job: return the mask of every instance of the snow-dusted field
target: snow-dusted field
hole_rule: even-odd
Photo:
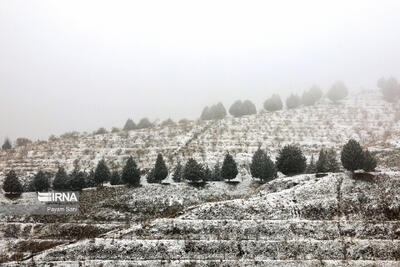
[[[150,266],[165,264],[175,266],[193,265],[198,266],[222,265],[227,266],[259,265],[278,266],[318,266],[322,264],[330,266],[397,266],[400,259],[400,172],[376,173],[374,178],[353,179],[344,173],[331,174],[317,179],[314,174],[280,178],[261,186],[247,178],[235,187],[223,182],[210,183],[206,188],[195,188],[183,183],[172,185],[147,185],[140,188],[110,187],[101,193],[90,189],[83,198],[88,198],[85,209],[88,213],[59,224],[38,224],[39,231],[32,230],[24,235],[8,238],[1,243],[4,255],[16,257],[22,248],[20,243],[25,241],[24,255],[25,261],[9,265],[51,264],[94,265],[102,263],[106,266],[127,266],[131,265]],[[73,224],[77,230],[81,227],[97,227],[98,235],[80,238],[72,236],[63,240],[56,234],[63,229],[67,232]],[[119,197],[101,201],[91,200],[94,194],[113,194]],[[3,236],[7,233],[6,223],[0,227]],[[36,252],[28,251],[35,245],[42,249]],[[125,200],[126,206],[120,206],[116,200]],[[104,219],[110,222],[106,227]],[[129,221],[124,219],[130,214]],[[154,197],[145,197],[157,193]],[[153,215],[148,217],[150,209]],[[108,202],[115,201],[113,206]],[[29,228],[32,224],[24,224]],[[100,231],[107,227],[108,231]],[[120,217],[114,214],[124,214]],[[92,222],[87,221],[92,216]],[[54,231],[48,231],[52,226]]]
[[[314,106],[236,118],[229,117],[219,121],[198,121],[170,126],[101,135],[79,134],[46,142],[39,142],[7,152],[0,151],[0,183],[8,170],[14,169],[25,182],[39,169],[54,171],[60,163],[70,170],[76,163],[83,169],[93,168],[103,156],[111,168],[121,168],[128,156],[133,155],[139,166],[144,169],[151,168],[158,153],[163,153],[169,167],[192,156],[211,167],[229,151],[239,164],[238,183],[211,182],[201,186],[172,182],[170,176],[165,180],[171,184],[147,184],[143,176],[141,182],[142,186],[135,188],[108,185],[100,190],[93,188],[85,189],[80,196],[81,214],[72,216],[0,216],[0,264],[11,266],[53,264],[63,266],[155,266],[159,265],[188,266],[399,266],[400,254],[400,121],[395,122],[395,114],[400,107],[383,101],[379,92],[368,92],[350,96],[343,102],[334,104],[324,99]],[[380,164],[374,177],[351,178],[343,172],[318,178],[314,175],[282,176],[266,184],[260,184],[251,178],[247,169],[254,151],[261,145],[274,158],[283,144],[298,143],[307,157],[316,156],[321,147],[334,147],[339,151],[348,138],[355,138],[377,155]],[[28,204],[36,201],[36,193],[24,193],[20,199],[10,200],[0,194],[0,204]]]
[[[148,169],[153,166],[157,153],[163,153],[169,167],[173,167],[178,161],[185,162],[190,156],[211,167],[218,161],[222,162],[224,156],[227,151],[233,154],[240,167],[246,167],[250,163],[252,155],[259,145],[266,149],[273,158],[284,144],[294,143],[299,144],[308,158],[314,153],[315,158],[321,147],[334,147],[338,151],[349,138],[354,138],[373,151],[383,153],[381,158],[385,158],[387,154],[400,149],[400,121],[394,122],[395,114],[400,108],[394,104],[390,104],[382,100],[380,92],[367,92],[349,96],[346,100],[336,104],[324,99],[314,106],[253,115],[237,118],[228,117],[220,121],[197,121],[174,126],[156,127],[128,132],[111,133],[102,135],[80,134],[70,137],[63,137],[49,142],[39,142],[7,152],[0,151],[0,182],[8,170],[15,169],[22,179],[27,179],[41,169],[54,172],[59,164],[71,170],[75,164],[86,170],[94,167],[100,159],[104,157],[112,169],[120,169],[131,154],[137,162],[140,168]],[[400,169],[399,164],[395,162],[389,163],[383,160],[391,168]]]

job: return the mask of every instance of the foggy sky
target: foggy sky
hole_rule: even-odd
[[[263,101],[273,93],[279,93],[284,97],[293,92],[301,92],[317,83],[325,92],[335,80],[343,80],[350,90],[376,88],[376,80],[384,75],[400,78],[400,1],[189,1],[98,1],[36,1],[0,0],[0,143],[6,135],[11,138],[24,137],[45,139],[51,134],[58,135],[68,131],[92,131],[102,126],[109,129],[113,126],[122,127],[128,117],[136,121],[146,116],[151,120],[164,119],[198,118],[203,107],[222,101],[227,109],[235,99],[251,99],[260,108]]]

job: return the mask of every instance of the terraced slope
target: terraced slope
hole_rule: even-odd
[[[241,184],[216,183],[209,183],[204,185],[192,186],[185,183],[176,183],[168,185],[146,184],[142,187],[130,188],[123,186],[106,187],[101,189],[92,188],[84,190],[80,196],[80,214],[73,216],[63,216],[13,215],[0,214],[0,264],[14,260],[28,259],[40,252],[62,244],[70,244],[85,239],[97,237],[112,230],[125,229],[138,223],[147,221],[155,218],[176,216],[184,209],[208,202],[242,198],[255,190],[261,184],[255,183],[251,179],[245,179]],[[30,205],[37,202],[36,193],[24,193],[20,199],[9,199],[0,194],[0,205],[27,204],[27,213]]]
[[[345,173],[333,174],[318,178],[313,175],[303,175],[277,179],[254,190],[250,195],[236,199],[210,202],[189,207],[172,217],[152,219],[126,228],[112,231],[98,237],[58,246],[42,252],[28,260],[24,264],[38,263],[91,265],[101,263],[105,266],[131,265],[150,266],[160,265],[193,266],[237,266],[250,265],[287,266],[399,266],[400,256],[400,173],[395,172],[390,174],[378,173],[375,177],[367,175],[359,175],[351,179]]]
[[[146,129],[100,135],[78,133],[67,135],[44,142],[38,142],[6,152],[0,150],[0,182],[10,169],[15,169],[20,177],[28,180],[40,169],[54,172],[60,164],[71,170],[74,164],[79,164],[82,169],[88,170],[96,165],[101,158],[105,158],[111,168],[120,168],[131,154],[142,168],[147,169],[153,166],[157,153],[164,153],[168,166],[173,166],[178,161],[184,162],[191,156],[211,167],[218,161],[222,161],[226,150],[233,154],[240,167],[244,167],[248,165],[255,150],[261,145],[274,157],[282,146],[289,143],[297,143],[301,145],[307,157],[316,156],[322,146],[339,149],[350,138],[355,138],[375,152],[384,154],[379,158],[385,158],[388,167],[400,170],[400,161],[394,161],[391,151],[400,149],[400,121],[395,122],[395,115],[400,107],[383,101],[380,92],[368,92],[350,96],[343,102],[334,104],[324,99],[314,106],[270,113],[266,112],[240,118],[228,117],[219,121],[197,121],[184,124]]]

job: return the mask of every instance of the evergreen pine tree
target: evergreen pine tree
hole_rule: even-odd
[[[190,158],[187,162],[184,169],[184,177],[185,179],[190,181],[191,182],[197,182],[203,180],[204,174],[202,166],[194,159],[192,158]]]
[[[12,148],[12,146],[10,140],[7,138],[6,138],[2,146],[3,151],[4,150],[8,150]]]
[[[89,173],[86,176],[85,183],[85,187],[94,187],[96,186],[95,177],[95,173],[93,169],[91,169]]]
[[[264,169],[263,176],[261,177],[262,181],[266,182],[271,180],[277,177],[277,170],[275,164],[268,155],[269,154],[265,153],[264,166],[265,164]]]
[[[69,178],[64,168],[63,167],[59,167],[54,180],[53,181],[53,189],[56,190],[61,191],[70,190],[71,188]]]
[[[155,182],[157,183],[161,183],[161,181],[165,179],[168,175],[168,169],[162,156],[162,154],[158,154],[154,168],[154,174]]]
[[[306,173],[309,174],[313,174],[317,172],[317,170],[313,155],[312,154],[310,161],[311,162],[307,165],[306,169]]]
[[[299,174],[304,172],[306,167],[306,159],[303,154],[301,150],[298,146],[292,145],[286,145],[284,148],[279,151],[279,153],[276,164],[278,170],[284,174],[287,175],[292,175]]]
[[[212,181],[212,172],[210,168],[206,165],[204,167],[204,175],[203,180],[206,181]]]
[[[250,170],[252,177],[261,179],[262,175],[263,177],[264,167],[265,151],[263,150],[259,147],[257,151],[253,154],[252,161],[250,165]]]
[[[153,169],[149,170],[146,176],[146,179],[148,183],[157,183],[154,175],[154,168],[151,168]]]
[[[248,115],[257,114],[257,110],[255,104],[253,103],[249,100],[245,100],[242,104],[241,111],[242,109],[242,115]]]
[[[310,106],[314,105],[315,101],[313,97],[310,93],[309,91],[304,91],[302,96],[301,103],[305,106]]]
[[[336,102],[344,98],[348,95],[348,90],[344,83],[340,81],[338,81],[334,83],[330,89],[327,94],[327,96],[331,101]]]
[[[111,133],[116,133],[120,132],[120,129],[116,127],[112,127]]]
[[[291,94],[286,100],[286,105],[288,109],[294,109],[300,106],[301,102],[301,100],[299,96],[295,94]]]
[[[337,156],[336,151],[332,148],[326,152],[327,163],[328,171],[331,172],[338,172],[340,169],[339,164],[337,160]]]
[[[233,158],[229,153],[227,153],[224,159],[223,164],[221,170],[221,175],[225,180],[229,180],[233,179],[237,176],[238,172],[236,163]]]
[[[219,104],[213,105],[209,108],[207,105],[203,110],[200,119],[205,120],[218,120],[222,119],[227,115],[226,110],[222,103],[221,102],[217,103]]]
[[[316,86],[313,86],[313,87],[303,93],[302,98],[302,104],[305,106],[310,106],[315,104],[315,102],[319,100],[322,96],[322,92],[320,88]]]
[[[275,111],[280,110],[282,109],[283,105],[282,101],[279,95],[275,94],[268,99],[264,102],[264,109],[271,112]]]
[[[70,175],[70,182],[71,190],[74,191],[81,191],[85,186],[85,173],[84,173],[77,168],[76,166]]]
[[[233,116],[235,117],[239,117],[242,116],[242,111],[241,106],[242,108],[242,101],[240,100],[238,100],[234,102],[229,109],[229,113]]]
[[[224,106],[220,101],[215,107],[215,119],[219,120],[225,118],[227,114],[227,112]]]
[[[221,169],[220,164],[218,161],[214,166],[214,168],[212,174],[212,180],[215,181],[222,181],[223,179],[221,175]]]
[[[316,165],[316,169],[318,173],[333,172],[338,172],[340,168],[336,157],[336,153],[334,149],[331,149],[327,150],[321,149],[320,151],[318,160]]]
[[[136,129],[136,125],[132,119],[128,119],[125,124],[123,128],[124,131],[130,131]]]
[[[208,106],[206,106],[203,110],[200,117],[201,120],[210,120],[211,118],[210,110]]]
[[[276,169],[275,165],[265,151],[260,148],[258,148],[258,150],[254,153],[250,167],[250,171],[253,177],[258,178],[262,181],[267,181],[271,180],[276,177]]]
[[[316,165],[316,169],[317,173],[324,173],[329,171],[328,169],[328,165],[327,152],[323,149],[321,149],[319,153],[319,156]]]
[[[110,172],[108,167],[104,159],[103,159],[99,161],[95,170],[94,176],[94,180],[97,186],[103,186],[103,183],[110,180]]]
[[[129,157],[123,169],[122,175],[121,179],[123,183],[136,186],[140,184],[140,171],[132,157]]]
[[[362,168],[363,166],[364,158],[364,154],[360,145],[356,140],[352,139],[350,139],[344,146],[341,152],[341,160],[342,164],[345,169],[350,171],[353,172]]]
[[[33,186],[35,190],[35,191],[39,192],[48,191],[48,190],[50,187],[48,176],[47,174],[40,170],[39,170],[37,174],[35,176],[33,182]]]
[[[101,127],[97,130],[96,130],[94,134],[99,135],[106,134],[107,132],[107,130],[103,127]]]
[[[180,162],[178,162],[174,169],[172,178],[174,182],[181,182],[182,180],[183,172],[183,168]]]
[[[320,100],[323,94],[322,90],[319,87],[315,85],[314,85],[310,88],[309,93],[313,98],[314,99],[314,103],[319,100]]]
[[[121,182],[120,176],[118,172],[118,170],[117,172],[116,170],[112,172],[111,177],[110,184],[113,185],[119,185]]]
[[[377,165],[377,161],[375,157],[367,150],[365,150],[363,154],[363,167],[362,167],[364,171],[369,172],[375,171],[375,169]]]
[[[161,126],[165,127],[166,126],[172,126],[177,124],[170,118],[169,118],[165,120],[161,123]]]
[[[389,102],[396,102],[400,97],[400,85],[397,80],[393,77],[392,77],[388,79],[382,78],[378,80],[377,84],[381,91],[385,100]]]
[[[139,129],[143,129],[152,127],[153,125],[149,120],[148,118],[144,118],[142,119],[141,119],[136,128]]]
[[[3,190],[8,194],[13,194],[18,195],[22,193],[23,192],[23,188],[15,172],[15,171],[12,170],[7,173],[7,174],[3,184]]]

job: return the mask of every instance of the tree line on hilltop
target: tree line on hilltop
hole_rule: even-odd
[[[76,167],[69,175],[62,166],[59,167],[53,179],[49,173],[39,170],[25,191],[47,191],[51,189],[59,191],[78,191],[88,187],[102,187],[104,183],[108,182],[112,185],[118,185],[139,186],[142,174],[133,157],[129,157],[121,171],[115,170],[111,171],[103,158],[98,162],[96,168],[87,173]],[[295,145],[285,145],[279,152],[275,162],[269,157],[267,152],[259,147],[253,155],[249,169],[252,177],[264,182],[271,181],[277,177],[278,171],[287,176],[305,173],[312,174],[316,173],[339,172],[340,168],[335,149],[321,149],[316,163],[313,156],[308,164],[306,159],[300,147]],[[215,181],[230,181],[236,178],[239,172],[236,162],[231,154],[227,152],[221,166],[218,162],[212,170],[206,165],[199,163],[193,158],[188,159],[184,166],[179,161],[172,171],[171,175],[173,182],[181,182],[185,181],[192,183]],[[362,169],[367,172],[374,171],[377,165],[377,160],[367,149],[363,149],[357,141],[351,139],[344,145],[340,155],[340,160],[343,168],[352,172]],[[147,172],[146,179],[148,183],[160,183],[167,178],[170,172],[161,153],[158,155],[153,168]],[[20,194],[24,190],[14,170],[10,170],[7,174],[2,189],[9,194]]]
[[[324,96],[323,92],[318,86],[314,85],[308,90],[304,91],[301,96],[293,93],[286,98],[285,104],[287,109],[294,109],[303,106],[312,106]],[[400,98],[400,85],[396,79],[392,77],[390,79],[382,78],[377,81],[377,85],[381,92],[384,100],[392,103],[397,102]],[[237,99],[229,108],[229,113],[234,117],[241,117],[247,115],[257,114],[257,109],[254,103],[249,100],[242,101]],[[221,102],[211,106],[206,106],[203,110],[200,116],[200,120],[219,120],[227,117],[227,112],[223,104]],[[342,81],[337,81],[330,88],[325,95],[329,99],[335,103],[345,98],[348,94],[348,89]],[[270,98],[266,99],[263,104],[263,110],[270,112],[274,112],[283,109],[284,105],[279,94],[273,94]],[[123,131],[130,131],[149,128],[155,125],[147,118],[142,118],[137,124],[129,117],[122,128]],[[15,146],[20,147],[32,143],[28,138],[17,138]],[[12,144],[9,138],[6,138],[2,146],[3,151],[12,149]],[[177,124],[170,118],[160,122],[160,126],[173,126]],[[107,128],[101,127],[92,133],[99,135],[108,133]],[[121,128],[113,127],[111,133],[121,132]],[[61,135],[61,137],[70,137],[74,135],[74,132]],[[186,119],[182,119],[177,123],[185,124],[190,121]],[[395,117],[396,121],[400,120],[400,111],[398,111]],[[55,136],[51,136],[48,140],[56,140]]]

